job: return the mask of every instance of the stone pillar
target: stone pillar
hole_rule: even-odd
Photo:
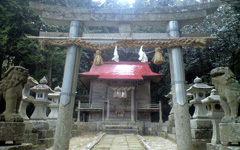
[[[135,121],[134,114],[135,112],[134,107],[135,109],[134,104],[134,91],[132,88],[131,93],[131,121]]]
[[[67,55],[66,57],[65,64],[63,81],[61,97],[60,98],[59,115],[58,117],[56,130],[54,138],[54,144],[53,149],[56,150],[68,150],[69,148],[69,142],[71,137],[72,123],[73,108],[74,106],[75,95],[77,83],[77,75],[79,71],[80,55],[80,49],[77,48],[77,46],[73,46],[73,45],[68,47]],[[83,32],[79,30],[81,26],[79,21],[71,21],[69,35],[71,37],[78,37],[80,32],[81,33]]]
[[[175,120],[176,132],[177,146],[178,150],[192,150],[193,148],[190,129],[190,118],[188,110],[188,104],[186,100],[185,81],[185,77],[184,73],[183,64],[182,52],[180,48],[173,48],[169,50],[170,66],[172,86],[173,97],[173,101]],[[170,21],[169,24],[169,29],[170,37],[179,37],[178,21]]]

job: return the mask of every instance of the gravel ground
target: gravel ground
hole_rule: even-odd
[[[87,134],[83,134],[83,135],[71,138],[70,143],[69,150],[80,150],[89,143],[92,142],[97,135],[98,134],[89,133],[85,133]],[[48,150],[52,150],[52,146],[51,148],[45,149]]]
[[[153,150],[177,150],[177,146],[176,143],[173,142],[160,137],[154,136],[143,136],[144,140],[150,145]],[[80,150],[84,147],[89,143],[92,142],[97,135],[98,134],[89,133],[88,134],[84,134],[80,136],[72,138],[70,141],[70,145],[69,150]],[[45,150],[52,150],[52,148],[49,148]]]
[[[143,136],[143,137],[148,144],[150,145],[153,150],[177,150],[177,146],[176,143],[173,142],[169,140],[165,139],[161,137],[155,136]]]

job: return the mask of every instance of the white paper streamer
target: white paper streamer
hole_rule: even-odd
[[[143,46],[141,46],[141,47],[138,54],[139,54],[139,60],[142,62],[148,62],[148,59],[145,53],[146,52],[143,52],[142,48],[143,50]]]
[[[112,59],[113,61],[118,62],[119,62],[119,57],[117,49],[117,45],[116,47],[115,45],[114,56]]]

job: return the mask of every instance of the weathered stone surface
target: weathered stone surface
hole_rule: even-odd
[[[3,146],[0,146],[0,150],[33,150],[33,145],[30,143],[24,143],[20,145]]]
[[[57,120],[48,120],[49,126],[49,130],[55,131],[55,130],[57,124]]]
[[[54,141],[54,138],[47,138],[43,139],[40,139],[38,140],[38,144],[45,145],[46,148],[48,148],[52,146]]]
[[[24,134],[24,138],[23,142],[26,143],[32,143],[33,145],[37,145],[38,138],[38,134],[36,133],[26,133],[28,134]]]
[[[205,4],[193,5],[189,6],[167,7],[162,6],[162,7],[150,9],[144,9],[144,8],[136,10],[134,9],[121,9],[115,8],[117,9],[96,8],[92,9],[82,8],[71,8],[58,6],[41,4],[41,3],[30,2],[30,6],[33,11],[43,17],[47,23],[61,25],[69,25],[71,20],[76,20],[84,22],[84,26],[118,26],[120,22],[131,22],[132,25],[137,26],[135,25],[145,26],[145,25],[149,26],[153,26],[166,25],[169,21],[174,20],[179,20],[180,26],[182,26],[186,24],[190,24],[201,21],[205,16],[214,12],[219,6],[219,2],[214,2]]]
[[[240,150],[240,146],[226,146],[219,144],[217,144],[207,143],[207,150]]]
[[[212,124],[210,119],[192,119],[191,121],[190,119],[191,128],[194,129],[211,129],[212,128]]]
[[[220,123],[219,125],[220,135],[220,139],[222,144],[225,145],[234,145],[240,143],[240,123]]]
[[[212,135],[212,130],[210,129],[191,129],[191,134],[192,138],[197,139],[211,139]]]
[[[22,122],[0,122],[0,141],[16,141],[18,143],[22,143],[24,134],[24,130],[25,124]]]
[[[0,121],[13,122],[23,122],[23,118],[20,114],[19,111],[20,103],[22,99],[22,92],[24,84],[27,82],[28,74],[28,70],[20,66],[12,66],[5,72],[2,80],[0,83],[0,102],[5,101],[6,105],[5,104],[5,108],[0,108],[4,110],[0,110],[0,111],[4,113],[0,114]]]
[[[45,145],[33,145],[33,150],[46,150],[46,149]]]
[[[25,132],[27,133],[32,132],[33,126],[31,121],[24,121],[25,127]]]
[[[211,74],[212,80],[213,83],[220,96],[220,103],[223,109],[225,114],[221,122],[224,123],[240,123],[240,118],[238,113],[240,101],[240,85],[236,77],[231,70],[227,67],[220,67],[213,69],[210,74]]]
[[[44,120],[32,120],[33,127],[33,131],[36,130],[48,130],[49,129],[49,125],[48,121]]]
[[[31,117],[29,118],[32,120],[46,120],[47,118],[46,113],[47,109],[47,105],[51,103],[49,100],[45,99],[34,99],[33,103],[35,107],[34,111]]]

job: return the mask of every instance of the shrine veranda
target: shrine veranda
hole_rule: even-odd
[[[179,32],[179,31],[182,26],[201,22],[206,16],[215,12],[221,2],[217,1],[211,1],[213,2],[201,3],[196,5],[172,7],[166,7],[164,6],[152,9],[119,9],[97,8],[71,8],[59,6],[49,5],[34,2],[30,2],[30,7],[36,14],[41,15],[44,20],[49,24],[70,26],[69,33],[45,32],[40,32],[40,36],[39,39],[46,39],[55,38],[59,40],[59,37],[66,37],[65,39],[77,38],[82,39],[86,38],[85,42],[103,44],[113,43],[119,40],[129,40],[130,42],[134,40],[141,40],[164,39],[169,42],[173,38],[177,38],[182,37]],[[54,150],[60,149],[64,150],[68,149],[72,123],[72,116],[78,75],[78,71],[80,60],[80,49],[75,45],[69,45],[66,58],[61,98],[58,121],[55,134],[54,143]],[[192,140],[190,131],[190,120],[188,112],[188,104],[186,101],[185,78],[183,66],[183,61],[181,49],[181,45],[169,48],[168,51],[170,61],[170,65],[172,86],[172,92],[175,114],[176,135],[178,148],[180,150],[193,149]],[[167,33],[132,33],[131,28],[134,26],[163,26],[168,28]],[[119,27],[119,33],[84,33],[82,28],[88,26],[102,26]],[[192,37],[192,35],[184,35],[185,39]],[[195,35],[196,40],[202,36],[200,35]],[[132,119],[133,123],[135,120],[134,115]],[[160,47],[160,45],[155,45],[154,47]]]

